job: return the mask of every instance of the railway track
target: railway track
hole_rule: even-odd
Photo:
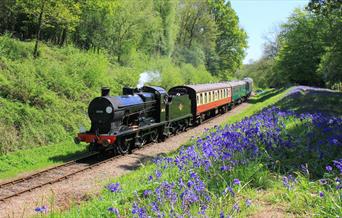
[[[99,165],[113,160],[122,157],[122,155],[108,156],[105,157],[97,155],[100,153],[92,153],[78,159],[70,161],[60,165],[50,168],[44,170],[30,175],[26,177],[21,178],[0,184],[0,202],[4,202],[9,199],[23,194],[42,187],[48,185],[56,183],[66,179],[76,174],[83,172]],[[150,146],[154,143],[148,143],[144,147]],[[131,152],[138,150],[138,148],[134,148]]]
[[[25,177],[14,180],[0,184],[0,202],[4,202],[9,199],[23,194],[42,187],[48,185],[56,183],[66,179],[76,174],[83,172],[99,165],[113,160],[122,157],[122,155],[118,155],[107,157],[99,156],[98,153],[93,153],[75,160],[70,161],[60,165],[50,168],[44,170],[30,175]],[[203,121],[204,124],[222,115],[220,114]],[[148,143],[144,147],[150,146],[154,143]],[[132,151],[132,153],[139,149],[135,147]],[[189,127],[194,129],[196,127]]]

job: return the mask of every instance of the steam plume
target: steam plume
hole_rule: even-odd
[[[159,71],[144,71],[144,72],[140,74],[140,76],[137,86],[137,88],[139,88],[143,87],[145,83],[154,82],[160,82],[161,78],[160,73]]]

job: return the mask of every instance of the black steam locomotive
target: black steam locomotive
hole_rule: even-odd
[[[132,147],[141,147],[150,142],[162,141],[169,136],[185,130],[190,126],[197,125],[207,118],[227,111],[234,105],[246,100],[250,95],[252,91],[252,81],[249,77],[241,81],[194,85],[172,87],[167,93],[163,88],[154,86],[144,86],[140,89],[123,87],[123,95],[119,96],[110,96],[110,90],[107,88],[102,88],[102,95],[92,100],[88,108],[88,114],[91,121],[91,127],[89,131],[80,133],[75,138],[75,143],[85,142],[89,144],[90,151],[100,151],[113,150],[119,153],[124,154],[130,151]]]

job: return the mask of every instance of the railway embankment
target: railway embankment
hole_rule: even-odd
[[[141,164],[138,169],[125,165],[121,167],[135,171],[107,182],[101,192],[87,200],[62,212],[58,212],[52,208],[42,212],[49,212],[52,217],[112,217],[135,217],[172,215],[179,215],[219,217],[236,216],[241,217],[302,216],[328,216],[337,217],[341,216],[341,184],[342,162],[341,156],[342,130],[342,93],[307,87],[294,87],[282,98],[277,100],[273,106],[265,108],[257,113],[229,125],[223,126],[217,125],[194,138],[188,143],[170,154],[163,154],[146,164]],[[253,107],[253,105],[245,108],[246,112]],[[278,94],[269,99],[275,100]]]

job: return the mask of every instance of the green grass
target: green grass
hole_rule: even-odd
[[[239,121],[256,113],[260,111],[264,108],[276,103],[285,96],[290,89],[290,88],[285,90],[283,89],[278,89],[280,90],[274,89],[269,89],[267,90],[263,93],[262,94],[251,97],[248,101],[249,105],[243,109],[237,114],[235,116],[231,117],[225,122],[222,124],[231,124]]]
[[[54,166],[78,157],[86,152],[86,145],[75,145],[70,137],[70,142],[63,143],[40,147],[24,150],[17,151],[12,153],[0,156],[0,179],[5,179],[10,178],[22,173],[28,173],[36,170],[40,170],[49,167]]]

